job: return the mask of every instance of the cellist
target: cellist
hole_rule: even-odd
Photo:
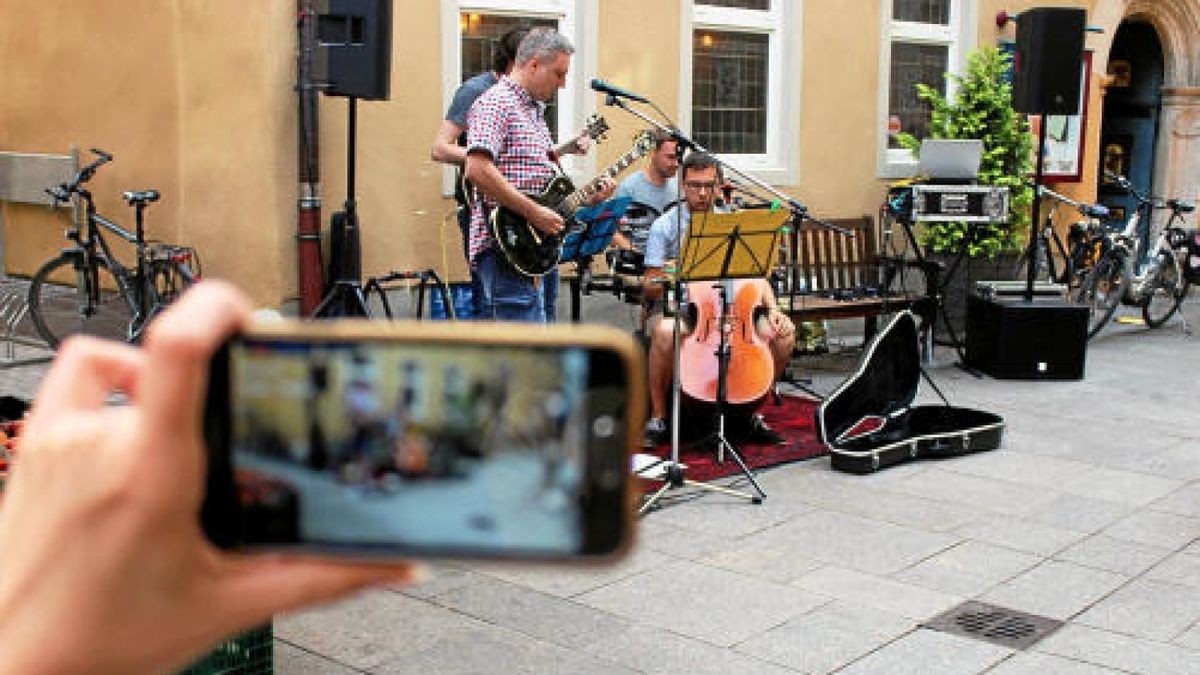
[[[645,426],[644,446],[653,447],[669,440],[666,412],[669,391],[672,385],[674,362],[674,321],[661,316],[666,261],[677,259],[680,249],[680,240],[686,238],[689,225],[696,214],[704,214],[713,211],[722,178],[720,167],[714,158],[706,153],[692,152],[681,163],[684,202],[661,216],[650,226],[646,250],[643,299],[651,308],[652,319],[648,322],[650,339],[648,369],[651,415]],[[742,282],[760,284],[761,307],[755,313],[755,329],[759,337],[768,344],[775,367],[774,378],[778,380],[790,360],[795,341],[795,328],[789,318],[781,312],[770,284],[764,279],[755,279]],[[761,415],[754,415],[750,422],[750,437],[745,440],[761,443],[781,443],[784,439],[764,424]],[[696,328],[686,320],[689,314],[684,311],[683,336],[689,336]]]

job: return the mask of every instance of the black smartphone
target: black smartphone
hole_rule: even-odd
[[[224,344],[211,363],[204,432],[208,455],[207,489],[200,519],[206,535],[218,546],[380,557],[481,557],[543,559],[616,556],[629,546],[634,521],[630,460],[645,409],[641,352],[628,334],[602,327],[528,326],[475,323],[407,323],[342,320],[325,322],[279,321],[254,325]]]

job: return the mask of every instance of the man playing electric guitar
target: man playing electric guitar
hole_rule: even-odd
[[[643,300],[660,304],[663,296],[666,261],[678,258],[681,240],[686,238],[693,216],[705,214],[713,210],[718,188],[722,183],[720,168],[714,158],[707,154],[692,152],[683,160],[681,180],[684,188],[684,203],[659,217],[650,227],[645,259],[646,267]],[[666,407],[674,373],[674,320],[660,317],[649,320],[648,327],[651,342],[648,357],[648,386],[651,405],[651,416],[645,427],[644,446],[651,447],[667,442]],[[750,283],[761,284],[763,303],[755,315],[755,330],[768,345],[774,364],[776,381],[781,376],[790,360],[795,341],[795,329],[789,318],[781,312],[770,285],[765,279],[753,279]],[[767,427],[760,416],[756,415],[751,421],[749,441],[761,443],[779,443],[783,438]],[[682,328],[686,336],[695,328],[685,321]]]
[[[472,266],[480,278],[482,318],[515,321],[546,322],[547,283],[516,271],[495,247],[488,225],[488,213],[501,205],[523,216],[538,231],[555,236],[564,232],[563,217],[526,195],[537,194],[558,174],[553,144],[544,116],[545,103],[564,86],[574,48],[566,38],[551,28],[534,28],[520,44],[513,71],[476,100],[468,115],[466,176],[482,194],[471,202],[471,221],[468,252]],[[614,188],[611,184],[593,198],[598,202],[610,196]]]
[[[505,75],[511,72],[519,45],[528,32],[528,28],[520,27],[508,31],[499,38],[496,45],[492,70],[482,72],[464,81],[458,88],[432,143],[430,153],[434,161],[459,167],[455,183],[454,197],[458,205],[457,215],[462,239],[464,258],[469,262],[468,248],[470,219],[470,199],[461,173],[466,157],[466,135],[468,111],[475,101]],[[481,291],[477,275],[472,268],[471,275],[472,303],[476,316],[480,313]]]

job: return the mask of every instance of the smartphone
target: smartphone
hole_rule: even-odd
[[[211,363],[204,424],[208,469],[201,523],[206,534],[217,546],[376,557],[475,557],[537,559],[616,557],[629,546],[634,523],[630,463],[645,408],[642,354],[631,336],[610,328],[471,323],[381,322],[348,319],[322,322],[282,321],[255,324],[223,345]]]

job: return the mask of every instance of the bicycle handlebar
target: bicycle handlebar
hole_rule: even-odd
[[[1115,183],[1118,187],[1131,195],[1139,202],[1139,206],[1149,206],[1154,209],[1171,209],[1176,216],[1188,211],[1179,208],[1180,202],[1176,200],[1167,200],[1163,198],[1150,196],[1135,189],[1129,179],[1106,169],[1103,173],[1105,178]]]
[[[1058,201],[1074,207],[1084,216],[1095,218],[1104,218],[1108,216],[1110,212],[1107,206],[1099,204],[1091,204],[1078,201],[1056,192],[1044,186],[1038,186],[1038,193],[1039,197],[1049,197]]]
[[[44,190],[57,202],[69,201],[71,195],[79,192],[80,185],[90,181],[99,167],[113,160],[113,154],[97,148],[90,148],[91,152],[97,155],[97,159],[79,169],[71,181],[66,183],[62,183],[54,187]]]

